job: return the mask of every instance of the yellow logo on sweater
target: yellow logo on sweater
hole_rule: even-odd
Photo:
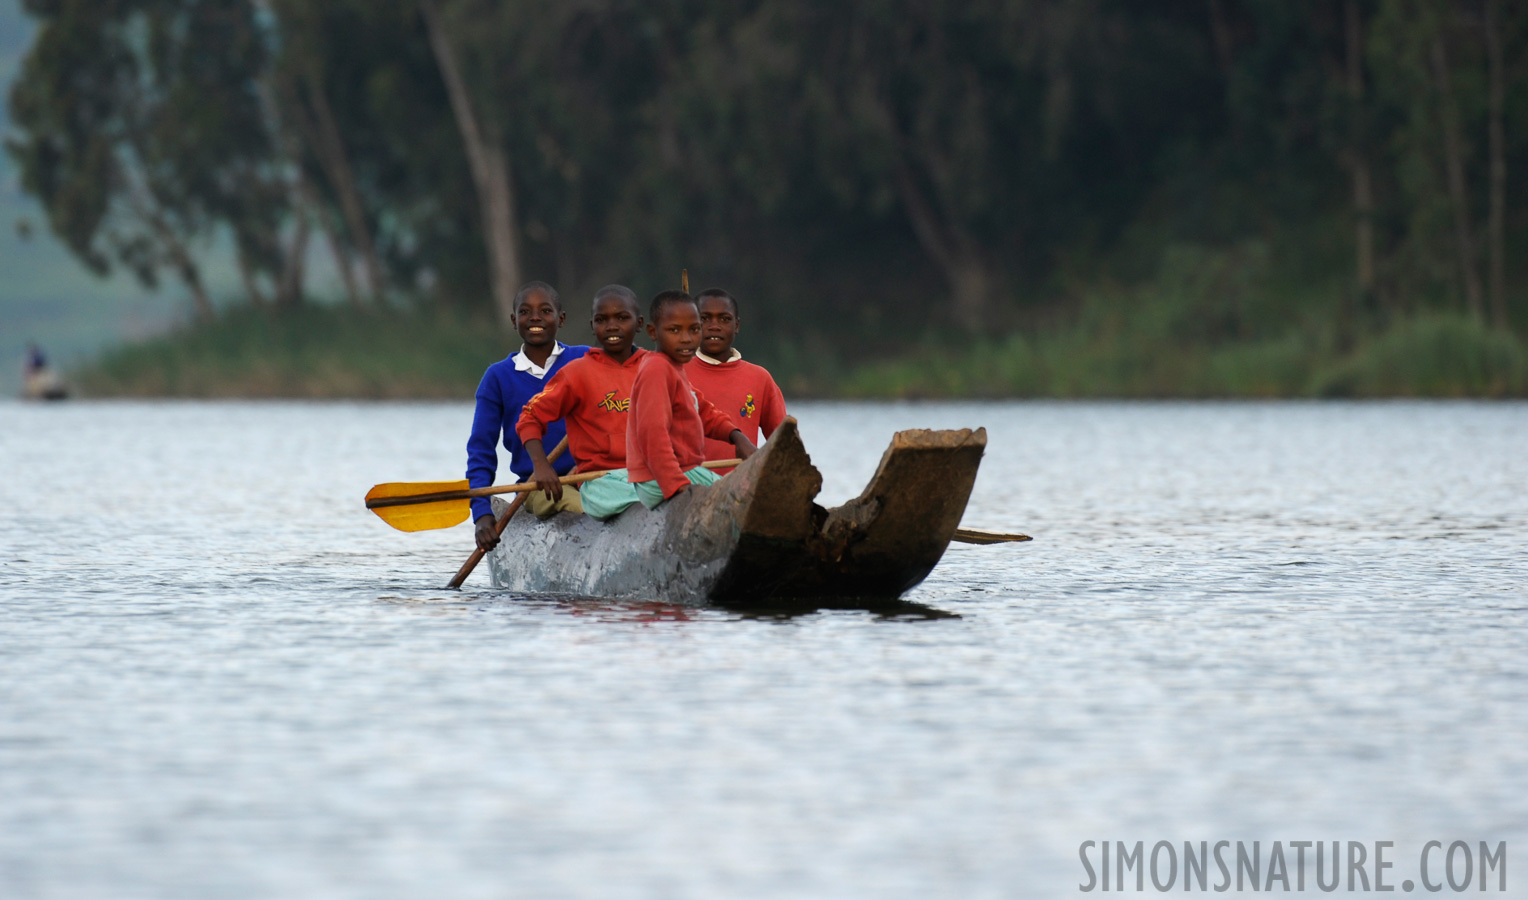
[[[631,401],[629,397],[624,399],[618,400],[615,399],[616,390],[612,390],[606,394],[602,400],[598,405],[598,408],[614,412],[624,412],[628,411]]]
[[[751,418],[756,409],[756,405],[752,393],[746,395],[745,403],[741,409],[740,414],[742,418],[747,419]]]

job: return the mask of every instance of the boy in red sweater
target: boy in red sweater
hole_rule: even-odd
[[[692,388],[684,370],[699,349],[701,334],[699,310],[687,292],[667,291],[658,294],[651,303],[648,334],[656,342],[656,352],[648,354],[640,363],[632,389],[631,411],[627,424],[627,470],[637,498],[650,509],[694,485],[710,485],[719,477],[703,466],[705,437],[729,440],[739,458],[746,459],[757,449],[729,416]]]
[[[740,317],[736,298],[723,289],[712,288],[695,295],[702,331],[700,348],[695,356],[696,364],[688,367],[687,374],[691,384],[704,396],[729,414],[747,438],[757,445],[761,431],[766,440],[786,417],[786,405],[781,391],[768,371],[760,366],[743,360],[734,343],[740,328]],[[705,442],[705,459],[716,460],[733,458],[734,450],[731,444],[709,438]]]
[[[566,491],[578,500],[578,504],[562,503],[558,508],[585,512],[603,519],[611,503],[605,496],[613,489],[619,496],[632,493],[625,476],[627,420],[638,363],[647,352],[631,345],[642,322],[636,295],[623,285],[608,285],[595,294],[591,322],[596,346],[557,373],[542,391],[525,403],[515,430],[532,462],[532,478],[547,496],[560,501]],[[543,440],[550,425],[560,419],[566,422],[569,450],[579,471],[616,470],[571,492],[561,483],[546,456]]]

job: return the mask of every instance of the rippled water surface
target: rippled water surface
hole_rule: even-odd
[[[1032,533],[1032,544],[954,548],[898,615],[831,609],[790,617],[496,595],[479,572],[460,595],[441,588],[469,550],[469,527],[412,535],[392,531],[360,506],[373,482],[451,478],[461,470],[471,404],[77,403],[0,408],[0,898],[1047,897],[1077,893],[1083,840],[1394,840],[1397,884],[1427,839],[1509,842],[1512,896],[1528,890],[1528,600],[1528,406],[1521,404],[1215,404],[797,405],[802,434],[834,504],[859,492],[896,428],[987,426],[990,442],[966,524]]]

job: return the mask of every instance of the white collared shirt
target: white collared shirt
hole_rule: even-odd
[[[700,360],[711,365],[719,365],[736,361],[742,358],[740,351],[734,346],[730,351],[729,357],[724,360],[719,360],[711,357],[700,351],[696,351],[696,357]]]
[[[544,380],[548,370],[566,347],[561,341],[555,341],[554,346],[547,359],[545,366],[539,366],[533,363],[525,354],[525,348],[523,344],[520,350],[512,358],[516,370],[529,373],[535,378]]]

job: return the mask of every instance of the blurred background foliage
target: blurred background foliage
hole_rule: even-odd
[[[743,298],[743,351],[774,369],[789,392],[870,396],[1520,395],[1528,390],[1528,191],[1528,5],[1492,0],[980,0],[956,4],[909,0],[832,4],[779,0],[494,2],[480,0],[23,0],[37,29],[10,91],[8,152],[51,227],[83,266],[184,292],[196,320],[181,332],[109,354],[81,376],[96,393],[429,396],[469,393],[484,364],[515,347],[505,316],[516,286],[535,277],[555,283],[570,303],[570,340],[582,340],[585,297],[612,280],[650,296],[689,269],[695,287],[722,285]],[[206,285],[207,248],[221,242],[236,262],[237,288],[219,297]]]

